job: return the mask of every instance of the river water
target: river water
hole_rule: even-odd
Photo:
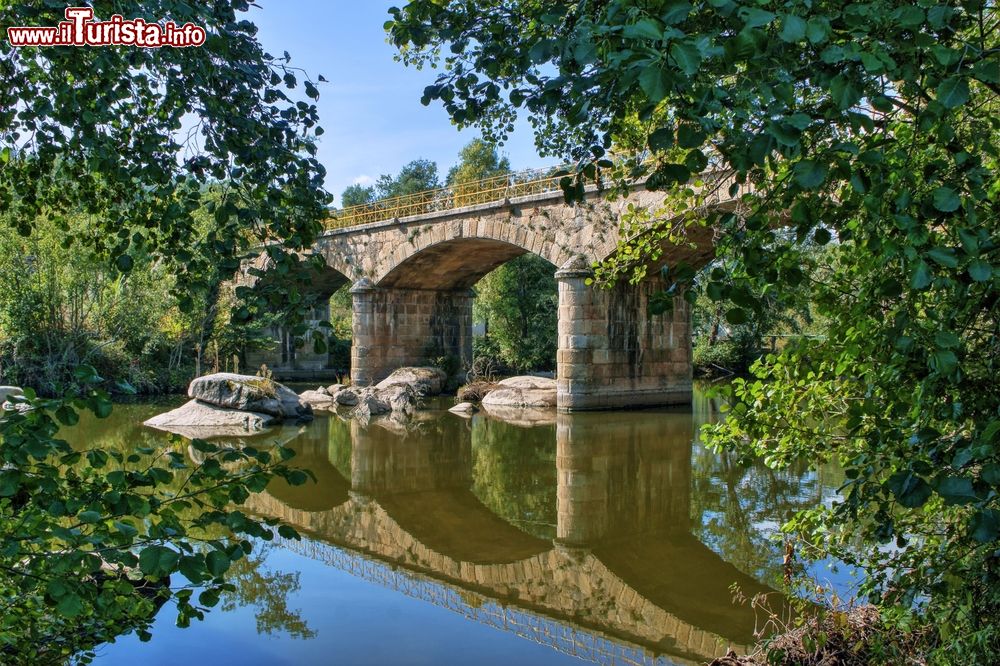
[[[170,606],[159,612],[149,644],[128,636],[100,649],[97,664],[549,664],[591,662],[606,664],[697,664],[754,641],[755,612],[732,601],[734,588],[748,596],[763,593],[780,604],[782,546],[771,537],[792,513],[833,499],[842,479],[837,469],[773,471],[762,466],[740,467],[732,458],[709,451],[699,443],[698,428],[719,416],[714,403],[699,392],[688,409],[569,415],[544,414],[509,422],[479,414],[470,419],[450,414],[441,400],[408,425],[386,420],[366,426],[331,414],[302,427],[285,427],[267,434],[298,451],[294,463],[311,469],[319,482],[293,488],[276,484],[250,502],[248,510],[292,524],[304,538],[266,543],[234,569],[236,589],[203,621],[178,630]],[[167,438],[138,424],[178,401],[120,405],[109,420],[85,419],[65,435],[73,442],[123,447],[164,443]]]

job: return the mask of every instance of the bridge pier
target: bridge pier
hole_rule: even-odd
[[[558,347],[557,360],[558,409],[565,412],[691,403],[692,394],[691,307],[681,298],[675,299],[673,312],[650,317],[647,309],[652,295],[666,287],[661,277],[649,278],[638,285],[622,283],[611,289],[603,289],[587,283],[594,273],[585,260],[579,259],[568,263],[555,273],[559,290]]]
[[[352,383],[363,386],[379,382],[400,367],[438,365],[443,358],[455,366],[453,372],[459,373],[470,367],[472,360],[472,313],[473,293],[470,289],[441,290],[376,287],[371,280],[364,277],[352,286],[353,308]]]
[[[272,325],[268,331],[269,336],[275,341],[272,350],[253,350],[245,352],[245,367],[239,369],[252,374],[265,364],[278,380],[291,380],[326,379],[334,376],[337,369],[330,366],[330,355],[328,351],[317,353],[314,349],[312,342],[313,332],[317,330],[323,331],[320,324],[330,320],[330,297],[321,298],[314,308],[310,317],[306,322],[308,329],[307,334],[299,338],[304,341],[301,345],[297,344],[296,337],[290,329],[281,325]]]

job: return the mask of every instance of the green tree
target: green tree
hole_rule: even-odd
[[[710,272],[711,300],[724,304],[726,321],[736,326],[802,287],[830,326],[824,339],[801,339],[755,367],[756,380],[735,382],[732,418],[707,430],[710,442],[781,466],[841,457],[847,478],[842,500],[799,517],[785,527],[800,536],[799,551],[821,557],[831,553],[867,568],[865,591],[891,617],[914,613],[930,627],[929,658],[942,664],[992,661],[1000,645],[1000,561],[1000,399],[993,387],[1000,351],[998,314],[1000,74],[997,6],[983,1],[942,4],[880,0],[859,3],[761,2],[718,0],[703,3],[658,1],[453,3],[415,0],[392,12],[389,35],[407,63],[443,62],[443,73],[424,93],[424,101],[441,100],[457,125],[479,125],[488,136],[502,135],[520,109],[536,124],[540,148],[579,160],[578,176],[563,180],[568,197],[580,197],[585,180],[606,169],[623,181],[645,174],[648,187],[666,193],[663,210],[637,213],[627,223],[623,250],[598,271],[601,282],[642,278],[647,267],[663,265],[666,242],[685,243],[693,226],[713,225],[718,231],[717,253],[728,261]],[[605,155],[626,132],[650,151],[616,166]],[[685,289],[694,273],[688,266],[668,266],[672,296]],[[834,242],[828,254],[812,258],[808,247]],[[709,206],[714,195],[735,199],[734,207]]]
[[[376,199],[382,199],[410,195],[438,188],[440,185],[438,177],[438,168],[436,163],[425,159],[416,159],[403,166],[398,175],[394,176],[387,174],[382,175],[375,184],[375,193]]]
[[[250,8],[245,0],[196,3],[162,0],[141,3],[91,2],[99,18],[119,14],[201,25],[209,34],[204,46],[186,49],[100,48],[14,48],[0,41],[0,207],[3,224],[30,238],[44,219],[65,233],[61,242],[124,276],[148,259],[173,279],[172,292],[183,313],[215,300],[219,274],[231,275],[266,242],[273,267],[288,279],[239,290],[233,319],[246,322],[256,312],[286,311],[299,320],[311,304],[300,287],[312,279],[305,267],[319,261],[299,258],[321,228],[329,198],[322,188],[324,171],[315,158],[317,84],[300,76],[287,55],[275,59],[256,41],[257,28],[241,14]],[[0,593],[5,602],[0,618],[0,659],[6,663],[62,663],[76,653],[131,629],[148,638],[149,621],[159,604],[172,600],[184,625],[218,603],[230,566],[252,550],[251,538],[272,538],[272,528],[234,508],[277,474],[301,483],[308,475],[282,466],[288,450],[275,447],[235,449],[195,441],[202,462],[192,463],[179,451],[138,447],[125,453],[93,445],[76,451],[59,437],[59,427],[76,425],[82,410],[107,418],[113,408],[95,368],[81,363],[74,369],[74,385],[45,401],[27,386],[24,399],[0,412]],[[63,7],[39,1],[0,4],[0,25],[51,25],[63,19]],[[89,217],[86,233],[79,233],[70,222],[76,214]],[[198,214],[211,213],[216,226],[202,234]],[[107,316],[118,322],[129,313],[112,307]]]
[[[353,184],[345,188],[341,196],[341,207],[345,208],[353,206],[369,204],[375,200],[375,190],[374,186],[367,186],[360,184]]]
[[[494,345],[500,364],[515,371],[554,370],[556,360],[558,299],[555,269],[549,262],[534,254],[526,254],[508,262],[483,278],[475,287],[477,296],[474,305],[474,318],[485,323],[487,344],[479,344],[480,354]]]
[[[469,143],[460,151],[459,162],[449,170],[446,179],[445,185],[451,187],[507,174],[511,171],[509,159],[499,155],[495,147],[481,138],[476,138]]]

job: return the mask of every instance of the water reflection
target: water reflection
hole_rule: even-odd
[[[310,469],[319,482],[294,488],[276,482],[249,503],[249,510],[290,523],[307,537],[299,542],[280,542],[242,564],[226,608],[254,606],[258,632],[323,640],[321,625],[330,609],[321,604],[294,610],[303,595],[297,573],[268,568],[273,553],[295,553],[378,586],[451,610],[463,617],[579,657],[609,663],[696,663],[752,641],[755,619],[751,612],[732,603],[732,584],[753,595],[780,581],[780,551],[766,537],[793,511],[824,501],[838,484],[834,474],[772,473],[761,467],[746,468],[701,446],[696,435],[701,424],[717,416],[714,405],[701,399],[692,412],[648,412],[559,415],[532,427],[479,415],[469,420],[441,411],[422,413],[414,424],[375,420],[366,426],[331,415],[302,428],[268,433],[298,451],[294,463]],[[123,446],[139,434],[147,441],[163,436],[134,428],[150,409],[138,406],[116,411],[117,425],[86,423],[72,434],[111,439]]]
[[[314,543],[285,545],[305,550],[335,566],[357,568],[336,551],[317,547],[317,542],[347,547],[450,587],[473,592],[528,614],[518,623],[527,626],[541,614],[582,629],[591,629],[653,651],[705,660],[729,645],[751,642],[755,618],[732,604],[730,586],[735,583],[750,595],[768,590],[691,536],[691,457],[694,420],[690,413],[646,412],[639,414],[558,415],[555,425],[527,429],[480,416],[469,421],[448,415],[418,424],[413,430],[346,423],[334,418],[314,424],[310,437],[292,442],[315,471],[319,464],[324,478],[343,473],[331,462],[314,461],[315,452],[350,447],[350,492],[345,492],[346,478],[308,487],[292,503],[276,488],[251,502],[254,511],[288,522],[311,536]]]

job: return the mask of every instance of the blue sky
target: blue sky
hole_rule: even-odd
[[[266,49],[276,56],[287,50],[292,55],[292,65],[306,70],[314,80],[320,73],[330,82],[320,87],[319,113],[325,131],[318,156],[328,171],[326,188],[337,196],[350,184],[376,178],[383,173],[395,173],[410,160],[420,157],[437,161],[442,176],[456,160],[460,148],[479,134],[474,128],[459,132],[440,105],[423,106],[419,103],[423,88],[434,81],[436,70],[419,71],[393,60],[395,50],[387,43],[383,27],[389,6],[404,4],[378,0],[258,0],[262,8],[252,10],[249,17],[260,27],[259,38]],[[532,168],[557,162],[555,158],[540,159],[535,150],[530,126],[521,119],[517,129],[503,149],[515,169]]]

